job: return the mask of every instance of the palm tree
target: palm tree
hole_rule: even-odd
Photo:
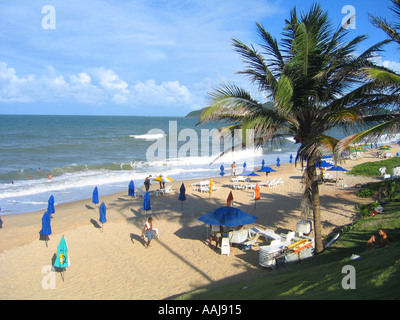
[[[400,0],[391,0],[392,4],[391,10],[397,17],[399,21],[395,23],[391,23],[387,21],[387,19],[379,17],[375,17],[374,15],[370,15],[370,19],[374,26],[378,27],[379,28],[385,32],[389,37],[389,38],[395,42],[400,45]]]
[[[366,67],[377,68],[371,60],[387,41],[380,42],[359,55],[355,55],[356,48],[367,36],[360,35],[345,43],[344,38],[349,32],[341,28],[334,30],[328,18],[327,13],[323,12],[319,5],[313,4],[309,11],[298,16],[296,6],[292,9],[282,33],[283,37],[279,42],[257,22],[258,33],[262,41],[260,45],[261,51],[252,46],[248,46],[236,39],[232,39],[234,48],[242,57],[247,68],[239,73],[248,76],[253,84],[274,103],[272,108],[266,108],[262,103],[251,97],[250,93],[234,84],[223,84],[211,93],[209,105],[200,118],[201,123],[214,120],[225,121],[228,130],[240,129],[253,129],[256,145],[261,145],[268,141],[279,143],[286,137],[293,137],[299,145],[296,162],[306,167],[304,178],[305,186],[304,199],[313,211],[316,253],[323,251],[319,195],[316,166],[321,160],[322,148],[329,146],[333,151],[339,140],[326,134],[328,130],[339,126],[346,130],[359,126],[363,123],[382,121],[382,115],[373,113],[387,96],[379,92],[382,83],[373,79],[366,80],[363,71]]]
[[[392,0],[392,7],[390,7],[391,11],[395,14],[397,21],[393,23],[388,22],[386,18],[376,17],[374,15],[370,15],[370,20],[374,26],[384,31],[388,36],[391,41],[396,43],[400,46],[400,0]],[[386,70],[370,68],[367,68],[367,71],[370,77],[381,81],[388,86],[388,90],[392,90],[392,94],[397,94],[399,90],[400,82],[400,75],[395,72],[391,70]]]
[[[342,152],[349,144],[362,139],[367,139],[371,137],[376,137],[382,134],[398,133],[400,128],[399,103],[400,98],[399,94],[400,86],[400,74],[392,70],[383,67],[369,66],[363,69],[367,77],[376,81],[376,82],[380,82],[381,86],[386,92],[386,96],[381,99],[382,104],[395,109],[389,113],[387,109],[383,111],[379,123],[368,130],[351,135],[339,143],[336,148],[336,153]],[[376,27],[382,30],[387,34],[390,41],[400,45],[400,0],[391,0],[393,6],[389,8],[395,15],[397,21],[392,23],[385,18],[370,15],[370,22]]]

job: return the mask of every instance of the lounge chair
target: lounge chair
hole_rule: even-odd
[[[267,180],[267,181],[260,183],[259,186],[268,186],[271,182],[271,180]]]
[[[230,231],[228,234],[229,241],[230,243],[243,244],[248,240],[248,235],[249,233],[247,229],[241,229],[243,230],[234,231]]]
[[[160,189],[160,193],[164,195],[167,194],[173,194],[174,192],[174,190],[172,190],[172,186],[168,185],[170,186],[168,186],[164,189]]]
[[[238,176],[234,178],[232,178],[232,182],[236,182],[234,183],[241,182],[246,182],[250,181],[251,178],[250,177]]]
[[[194,183],[191,184],[192,187],[197,187],[208,186],[209,184],[209,180],[205,180],[207,181],[202,181]]]
[[[257,184],[248,184],[244,185],[244,186],[247,192],[248,189],[255,189],[256,185]]]
[[[232,188],[235,190],[240,189],[244,189],[244,186],[239,184],[235,185],[232,185]]]
[[[225,254],[229,256],[230,252],[230,248],[229,239],[225,237],[223,239],[222,237],[221,246],[221,255],[224,255]]]
[[[143,190],[139,189],[135,190],[135,195],[133,195],[137,198],[138,197],[144,197],[145,193]]]
[[[273,187],[277,185],[277,183],[276,185],[277,179],[274,179],[270,181],[267,185],[269,187]]]
[[[203,186],[199,187],[192,189],[195,191],[199,191],[203,193],[205,193],[210,191],[210,187],[208,186]],[[212,190],[212,191],[216,191],[219,190],[219,187],[214,187],[213,185]]]
[[[149,191],[150,195],[153,195],[157,197],[160,195],[161,189],[157,189],[155,190],[151,190]]]
[[[250,229],[249,228],[249,233],[250,237],[254,237],[257,234],[261,235],[259,236],[264,236],[267,241],[270,242],[276,240],[282,241],[281,240],[281,236],[275,233],[276,232],[271,229],[268,229],[262,230],[258,228],[254,227]]]
[[[275,268],[276,266],[276,259],[280,254],[284,248],[284,246],[280,240],[275,240],[271,241],[270,245],[264,246],[260,246],[259,249],[259,264],[264,267],[271,268]]]

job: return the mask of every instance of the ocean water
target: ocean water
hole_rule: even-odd
[[[298,146],[290,140],[278,147],[238,150],[215,160],[230,142],[210,138],[211,133],[220,126],[214,123],[197,126],[198,119],[179,117],[96,116],[0,115],[0,209],[0,215],[15,214],[46,209],[48,200],[52,194],[55,199],[55,205],[68,202],[91,198],[94,187],[98,187],[100,199],[104,195],[127,191],[129,183],[132,179],[137,187],[143,186],[143,179],[151,173],[154,177],[162,173],[176,180],[182,180],[200,178],[220,177],[220,166],[224,165],[226,174],[230,174],[230,165],[235,160],[239,174],[245,162],[247,171],[251,171],[261,166],[262,159],[269,166],[276,165],[276,159],[280,157],[280,163],[288,163],[291,155],[295,157]]]

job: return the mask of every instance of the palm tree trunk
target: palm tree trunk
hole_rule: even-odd
[[[323,252],[322,234],[322,230],[320,208],[319,189],[317,177],[317,172],[314,157],[311,158],[313,159],[309,159],[307,163],[307,170],[308,180],[310,184],[310,196],[311,204],[313,212],[314,223],[315,251],[316,254]]]

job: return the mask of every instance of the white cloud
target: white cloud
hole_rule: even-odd
[[[139,81],[132,87],[134,92],[134,96],[135,102],[145,102],[153,105],[157,105],[161,106],[166,104],[170,105],[180,105],[189,104],[194,98],[187,87],[179,83],[179,81],[164,81],[158,85],[154,79],[151,79],[143,82]]]
[[[25,77],[18,77],[16,72],[14,68],[9,68],[6,63],[0,61],[0,102],[31,102],[34,100],[26,94],[26,87],[35,81],[35,76],[30,74]]]
[[[33,102],[38,101],[49,102],[53,102],[66,100],[89,104],[97,104],[109,101],[113,101],[116,103],[123,103],[127,101],[126,97],[129,93],[128,84],[119,78],[113,70],[101,68],[95,69],[92,75],[87,72],[81,72],[77,74],[70,74],[68,75],[58,74],[54,67],[48,66],[43,74],[38,76],[30,74],[26,76],[18,76],[16,70],[7,66],[5,62],[0,62],[0,85],[1,83],[0,98],[0,102]]]
[[[133,108],[142,107],[146,105],[160,108],[177,107],[191,107],[199,104],[198,100],[195,95],[191,93],[188,87],[175,80],[158,83],[153,79],[139,81],[131,85],[124,81],[115,71],[103,67],[91,69],[85,72],[64,75],[59,73],[51,66],[47,67],[42,75],[35,75],[19,76],[14,68],[9,68],[5,62],[0,62],[0,102],[49,102],[72,101],[87,104],[103,104],[108,103],[127,104]]]
[[[398,73],[400,73],[400,63],[392,60],[383,60],[382,56],[378,56],[374,58],[374,62],[378,65],[380,65],[384,67],[392,70]]]
[[[127,89],[128,85],[126,82],[121,79],[120,78],[114,71],[110,69],[100,68],[96,68],[91,71],[91,73],[98,79],[100,86],[108,90],[115,91],[129,92]]]

